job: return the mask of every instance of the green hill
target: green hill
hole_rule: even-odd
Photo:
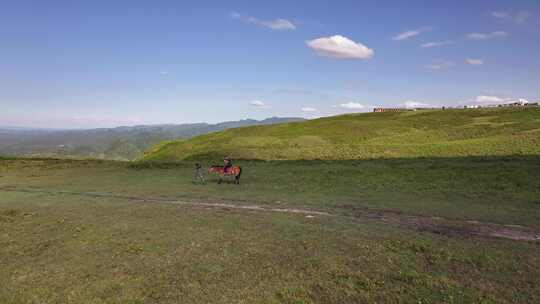
[[[204,134],[240,127],[258,125],[264,125],[305,120],[301,118],[287,118],[274,117],[258,121],[251,119],[224,122],[216,124],[199,123],[128,126],[109,128],[78,130],[32,129],[26,128],[0,127],[0,155],[23,157],[81,158],[85,159],[134,160],[143,156],[144,151],[161,142],[171,140],[187,139]]]
[[[142,160],[161,161],[192,160],[201,159],[217,159],[225,154],[237,159],[288,160],[313,159],[322,159],[326,160],[345,159],[433,157],[487,156],[502,155],[540,155],[540,107],[530,107],[520,108],[495,108],[473,109],[429,110],[392,113],[367,113],[336,116],[307,121],[267,126],[258,126],[238,128],[196,137],[189,140],[162,143],[146,153]]]

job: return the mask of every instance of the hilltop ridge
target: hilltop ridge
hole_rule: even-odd
[[[156,146],[148,151],[142,159],[148,161],[169,161],[207,159],[218,159],[224,155],[231,155],[237,159],[286,160],[312,160],[316,159],[329,160],[413,157],[440,157],[514,155],[540,155],[540,107],[529,108],[495,108],[473,109],[429,110],[402,112],[348,114],[305,121],[265,126],[256,126],[232,129],[196,137],[189,140],[166,142]]]

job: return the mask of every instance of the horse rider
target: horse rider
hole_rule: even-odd
[[[232,159],[228,156],[227,155],[224,159],[224,168],[223,166],[224,173],[227,173],[228,171],[232,166]]]

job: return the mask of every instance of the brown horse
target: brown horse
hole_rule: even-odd
[[[215,173],[220,175],[220,177],[218,183],[221,184],[222,182],[222,177],[226,176],[230,176],[235,178],[234,183],[236,184],[240,184],[240,179],[242,172],[242,168],[239,166],[233,166],[228,168],[226,172],[225,173],[224,166],[220,166],[214,165],[215,166],[211,166],[208,170],[209,173]]]

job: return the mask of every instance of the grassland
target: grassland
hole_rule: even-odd
[[[239,159],[282,160],[335,160],[391,158],[446,157],[528,155],[540,155],[540,107],[528,107],[526,108],[507,108],[435,110],[395,113],[374,113],[345,115],[318,119],[304,122],[232,129],[202,136],[189,140],[165,143],[148,151],[143,159],[151,161],[165,161],[215,159],[227,154]]]
[[[536,242],[520,242],[463,235],[451,236],[417,231],[372,219],[354,219],[352,207],[389,208],[409,214],[420,214],[525,224],[538,227],[540,203],[538,199],[539,158],[489,158],[485,159],[417,159],[329,162],[242,162],[246,169],[241,186],[210,183],[201,186],[191,183],[192,163],[156,164],[130,164],[118,162],[0,159],[0,303],[489,303],[535,303],[540,300],[539,277],[540,248]],[[202,207],[143,201],[145,197],[190,201],[230,202],[284,207],[303,207],[332,212],[344,216],[330,217]]]
[[[540,303],[540,242],[535,240],[540,233],[540,112],[537,108],[461,111],[437,111],[350,115],[275,126],[241,128],[202,136],[192,140],[159,144],[140,162],[0,158],[0,303],[413,303]],[[195,160],[207,167],[227,153],[232,154],[243,169],[241,185],[217,184],[211,177],[206,185],[192,182]],[[478,227],[531,232],[534,238],[516,241],[481,232]]]
[[[330,210],[347,214],[355,207],[396,210],[406,213],[462,219],[471,219],[510,224],[519,224],[540,227],[540,157],[520,157],[405,159],[344,161],[290,161],[286,162],[246,161],[237,162],[244,168],[240,186],[220,185],[210,181],[207,185],[192,184],[194,165],[191,161],[167,164],[147,163],[134,164],[119,162],[48,160],[4,160],[0,172],[0,186],[27,189],[115,194],[188,200],[229,201],[311,208]]]

